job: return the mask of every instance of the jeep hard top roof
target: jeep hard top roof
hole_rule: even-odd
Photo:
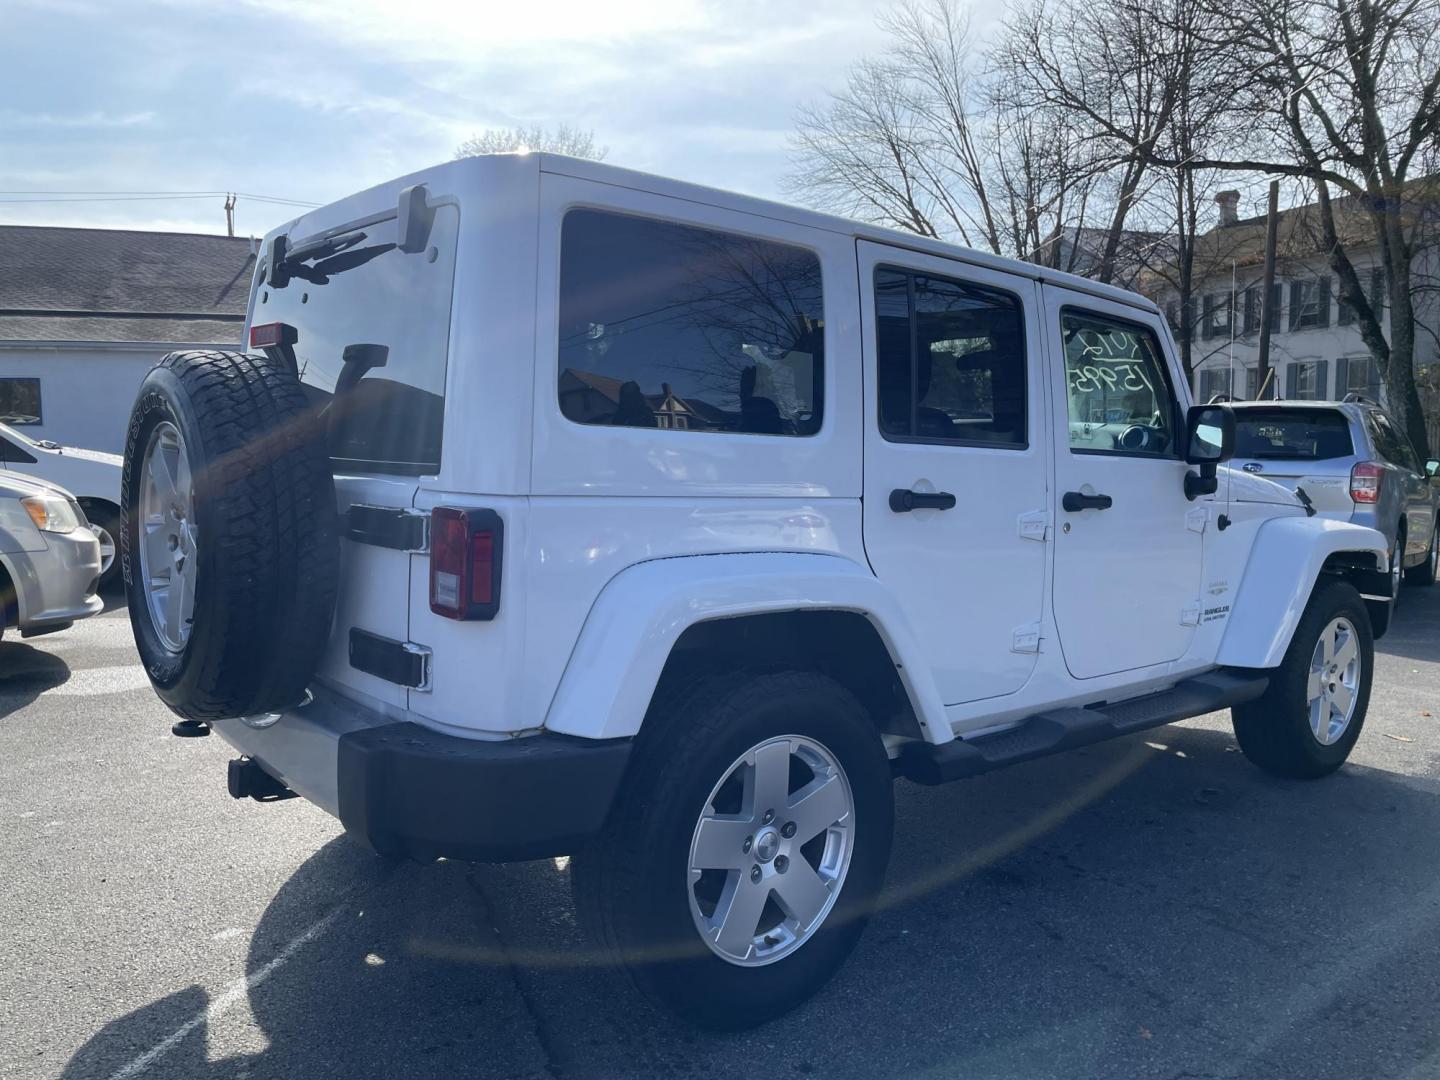
[[[925,237],[774,201],[597,162],[549,153],[514,153],[478,156],[445,163],[367,189],[339,201],[363,203],[370,192],[392,192],[426,180],[440,170],[512,167],[566,176],[692,202],[851,236],[855,238],[946,258],[1025,277],[1096,296],[1156,314],[1157,305],[1137,293],[1045,267]],[[333,203],[285,223],[266,237],[288,233],[292,246],[318,230],[306,226],[307,219],[331,220]]]

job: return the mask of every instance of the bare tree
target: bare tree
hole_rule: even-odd
[[[594,131],[575,128],[563,124],[551,129],[540,126],[485,130],[467,139],[458,146],[455,153],[457,159],[488,154],[522,151],[547,152],[600,161],[608,155],[608,147],[596,145]]]
[[[1416,328],[1412,275],[1415,230],[1424,204],[1434,202],[1433,184],[1423,180],[1423,162],[1440,136],[1440,6],[1432,0],[1203,0],[1217,27],[1212,41],[1232,58],[1238,74],[1229,80],[1231,124],[1249,135],[1249,145],[1227,153],[1201,154],[1188,160],[1172,151],[1144,150],[1157,164],[1255,172],[1300,178],[1315,183],[1322,248],[1337,279],[1341,300],[1354,310],[1359,331],[1382,373],[1391,407],[1417,448],[1428,449],[1429,442],[1417,392],[1414,368]],[[1391,315],[1389,335],[1349,256],[1356,239],[1347,227],[1350,221],[1365,221],[1364,241],[1377,247],[1383,263]],[[1336,191],[1346,206],[1337,208]]]

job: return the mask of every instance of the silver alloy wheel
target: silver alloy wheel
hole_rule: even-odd
[[[116,544],[115,539],[109,531],[100,525],[91,523],[91,527],[99,542],[101,562],[100,571],[102,576],[109,571],[114,562],[116,551]]]
[[[194,609],[197,550],[193,506],[193,480],[180,431],[171,422],[161,421],[152,432],[141,460],[138,536],[140,571],[153,627],[165,648],[174,653],[183,652],[190,635]]]
[[[1311,731],[1321,745],[1330,746],[1337,742],[1348,729],[1356,707],[1363,672],[1356,629],[1349,619],[1337,615],[1323,630],[1313,652],[1307,686],[1307,699]]]
[[[1431,566],[1431,578],[1440,578],[1440,524],[1437,525],[1432,535],[1432,542],[1429,555]]]
[[[1392,591],[1391,595],[1392,601],[1398,597],[1403,580],[1403,557],[1404,547],[1402,538],[1398,533],[1391,554],[1390,574]]]
[[[692,917],[703,940],[714,953],[734,965],[751,967],[774,963],[795,951],[821,927],[841,892],[853,850],[855,812],[853,793],[839,760],[819,742],[796,734],[771,738],[747,750],[726,771],[708,797],[694,831],[689,853],[688,890]]]

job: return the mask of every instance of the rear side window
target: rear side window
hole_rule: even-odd
[[[1391,422],[1386,414],[1377,412],[1371,415],[1372,432],[1375,438],[1376,448],[1388,462],[1419,472],[1418,459],[1408,441]]]
[[[818,432],[822,421],[823,321],[820,261],[806,249],[741,235],[610,212],[577,208],[567,213],[562,224],[559,311],[559,399],[563,415],[577,423],[690,431],[808,436]]]
[[[1021,303],[1017,297],[999,290],[921,273],[880,266],[875,272],[877,387],[881,435],[893,441],[915,440],[1016,448],[1027,446],[1026,407],[1026,354]]]
[[[425,253],[406,254],[396,248],[395,221],[366,226],[357,239],[336,254],[305,267],[311,281],[297,275],[279,290],[262,283],[252,315],[253,324],[284,322],[297,328],[296,358],[303,388],[324,422],[330,454],[337,468],[359,471],[419,475],[437,472],[440,464],[444,395],[459,212],[452,204],[437,207]]]
[[[1241,458],[1290,460],[1319,460],[1351,456],[1354,452],[1348,418],[1339,411],[1320,409],[1266,409],[1237,409],[1235,456]]]

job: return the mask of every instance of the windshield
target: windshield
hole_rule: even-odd
[[[409,255],[395,248],[395,220],[366,226],[362,244],[314,265],[310,281],[297,274],[283,289],[261,284],[251,320],[256,324],[283,322],[297,329],[296,366],[307,394],[324,419],[331,457],[338,469],[419,475],[437,472],[440,464],[448,340],[459,212],[455,206],[438,206],[425,252]]]
[[[1240,458],[1318,460],[1345,457],[1354,453],[1349,422],[1343,413],[1332,409],[1237,409],[1235,456]]]

